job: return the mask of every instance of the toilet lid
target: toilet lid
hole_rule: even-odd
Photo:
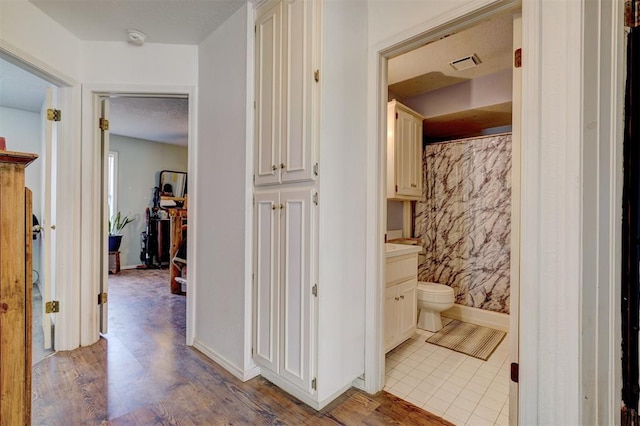
[[[453,288],[446,285],[439,284],[426,282],[418,282],[418,289],[428,293],[435,294],[453,294],[454,292]]]

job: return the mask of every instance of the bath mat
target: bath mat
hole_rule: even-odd
[[[476,325],[455,320],[453,320],[432,336],[427,339],[426,342],[447,348],[486,361],[506,335],[504,331],[497,330],[490,328]]]

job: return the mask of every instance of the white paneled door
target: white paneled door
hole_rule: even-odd
[[[255,195],[254,232],[254,350],[254,362],[273,371],[278,371],[278,342],[279,306],[279,253],[280,213],[279,192],[275,191]]]

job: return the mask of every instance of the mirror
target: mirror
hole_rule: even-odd
[[[168,170],[161,170],[159,178],[159,183],[158,187],[160,202],[160,207],[180,207],[183,205],[185,197],[187,193],[187,173],[183,172]]]

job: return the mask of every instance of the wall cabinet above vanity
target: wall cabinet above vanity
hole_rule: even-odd
[[[388,103],[387,114],[387,198],[395,200],[418,200],[422,198],[422,155],[423,151],[422,136],[422,122],[424,118],[421,115],[395,100]]]

